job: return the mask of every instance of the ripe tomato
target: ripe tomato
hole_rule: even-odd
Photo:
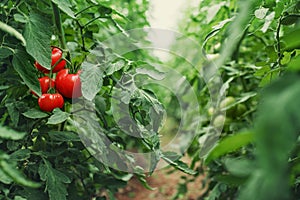
[[[64,104],[64,100],[62,96],[58,93],[54,93],[56,94],[42,94],[42,96],[38,99],[38,103],[41,110],[48,112],[52,112],[55,108],[62,108]]]
[[[57,62],[61,59],[62,55],[62,50],[56,47],[53,47],[52,50],[51,63],[51,67],[55,66],[52,70],[53,73],[55,73],[61,70],[65,67],[66,63],[66,61],[65,60],[61,60],[58,64]],[[40,71],[44,73],[48,73],[51,71],[41,66],[36,60],[35,65],[35,67]]]
[[[42,94],[43,94],[47,93],[50,87],[50,81],[51,83],[51,87],[55,87],[55,80],[51,79],[47,76],[37,79],[39,80]],[[36,96],[38,95],[32,91],[31,93],[35,95]]]
[[[58,64],[57,62],[63,57],[62,56],[62,50],[56,47],[53,47],[52,52],[52,57],[51,57],[52,59],[51,66],[53,66],[57,63],[57,65],[56,65],[52,71],[53,71],[53,73],[59,72],[61,70],[65,67],[66,63],[66,61],[65,60],[61,60]]]
[[[60,94],[61,94],[65,97],[70,98],[77,98],[82,96],[81,87],[80,75],[81,71],[80,70],[75,74],[69,74],[69,73],[68,69],[63,69],[57,73],[56,80],[56,88]]]

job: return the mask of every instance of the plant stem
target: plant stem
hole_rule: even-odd
[[[231,60],[237,61],[235,62],[238,63],[239,55],[240,47],[242,43],[242,42],[245,38],[248,32],[250,25],[250,23],[245,29],[243,33],[243,34],[238,42],[236,47],[234,51],[233,52],[232,57],[231,55]]]
[[[277,58],[277,60],[279,67],[281,67],[281,63],[282,55],[281,51],[280,38],[280,29],[281,27],[282,15],[279,19],[279,21],[276,32],[277,49],[278,60]]]
[[[61,45],[62,48],[65,49],[66,49],[66,41],[64,35],[64,31],[62,25],[61,17],[60,15],[60,11],[58,7],[55,3],[52,3],[52,5],[54,16],[54,20],[58,33],[59,38]]]
[[[54,17],[54,21],[56,28],[58,32],[58,36],[60,41],[61,47],[63,50],[67,52],[67,54],[66,59],[70,61],[71,61],[70,56],[70,55],[69,51],[66,51],[67,49],[66,41],[65,36],[64,30],[62,24],[61,16],[60,11],[58,7],[55,3],[52,2],[52,5]]]
[[[93,7],[99,6],[97,5],[92,5],[87,7],[75,14],[75,18],[76,17],[85,11]]]

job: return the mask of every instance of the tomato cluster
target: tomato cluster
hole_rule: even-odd
[[[38,104],[41,110],[48,112],[52,112],[56,108],[62,108],[64,104],[64,97],[69,98],[78,98],[82,96],[81,90],[80,71],[75,74],[70,74],[69,69],[65,69],[66,64],[66,60],[62,58],[63,53],[61,49],[56,47],[52,47],[51,65],[51,70],[46,69],[46,68],[42,66],[36,61],[34,64],[37,69],[41,72],[45,74],[49,74],[53,76],[57,73],[55,79],[51,79],[50,77],[46,76],[39,78],[40,85],[42,94],[38,99]],[[37,96],[34,92],[31,93]],[[56,93],[52,93],[53,90]],[[50,72],[52,69],[52,74]]]

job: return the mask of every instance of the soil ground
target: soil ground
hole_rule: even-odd
[[[177,170],[174,171],[172,167],[169,167],[164,169],[156,171],[149,177],[147,178],[148,184],[156,190],[149,190],[145,188],[135,177],[131,179],[128,184],[125,188],[121,188],[115,197],[119,200],[173,200],[177,193],[178,189],[178,185],[185,182],[182,177],[187,177],[187,179],[193,179],[194,177],[186,174]],[[187,184],[187,193],[183,196],[177,198],[175,199],[188,200],[196,200],[201,199],[201,197],[206,190],[205,181],[205,176],[203,175],[198,177]]]

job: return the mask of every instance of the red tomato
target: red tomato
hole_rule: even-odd
[[[61,59],[62,55],[62,50],[56,47],[53,47],[52,50],[51,63],[51,67],[55,66],[52,70],[53,73],[55,73],[61,70],[65,67],[66,63],[66,61],[65,60],[61,60],[58,64],[57,62]],[[35,67],[40,71],[44,73],[48,73],[51,71],[41,66],[36,60],[35,65]]]
[[[38,103],[40,108],[42,111],[51,112],[56,108],[62,108],[64,104],[64,100],[61,94],[56,93],[54,94],[44,94],[38,99]]]
[[[81,72],[80,70],[75,74],[69,74],[69,73],[68,69],[63,69],[57,73],[56,80],[56,88],[60,94],[61,94],[65,97],[70,98],[77,98],[82,96],[81,88],[80,73]]]
[[[64,69],[65,65],[66,65],[66,61],[65,60],[61,60],[58,64],[57,62],[62,58],[62,53],[61,49],[57,48],[58,47],[53,47],[52,52],[52,57],[51,57],[52,59],[51,66],[54,66],[56,63],[56,65],[52,71],[53,71],[53,73],[59,72],[60,70]]]
[[[52,88],[55,87],[55,80],[51,79],[47,76],[44,77],[40,78],[39,79],[40,85],[42,94],[43,94],[47,93],[50,87],[50,79],[51,81],[51,86]],[[35,95],[36,96],[38,95],[32,91],[31,93]]]

